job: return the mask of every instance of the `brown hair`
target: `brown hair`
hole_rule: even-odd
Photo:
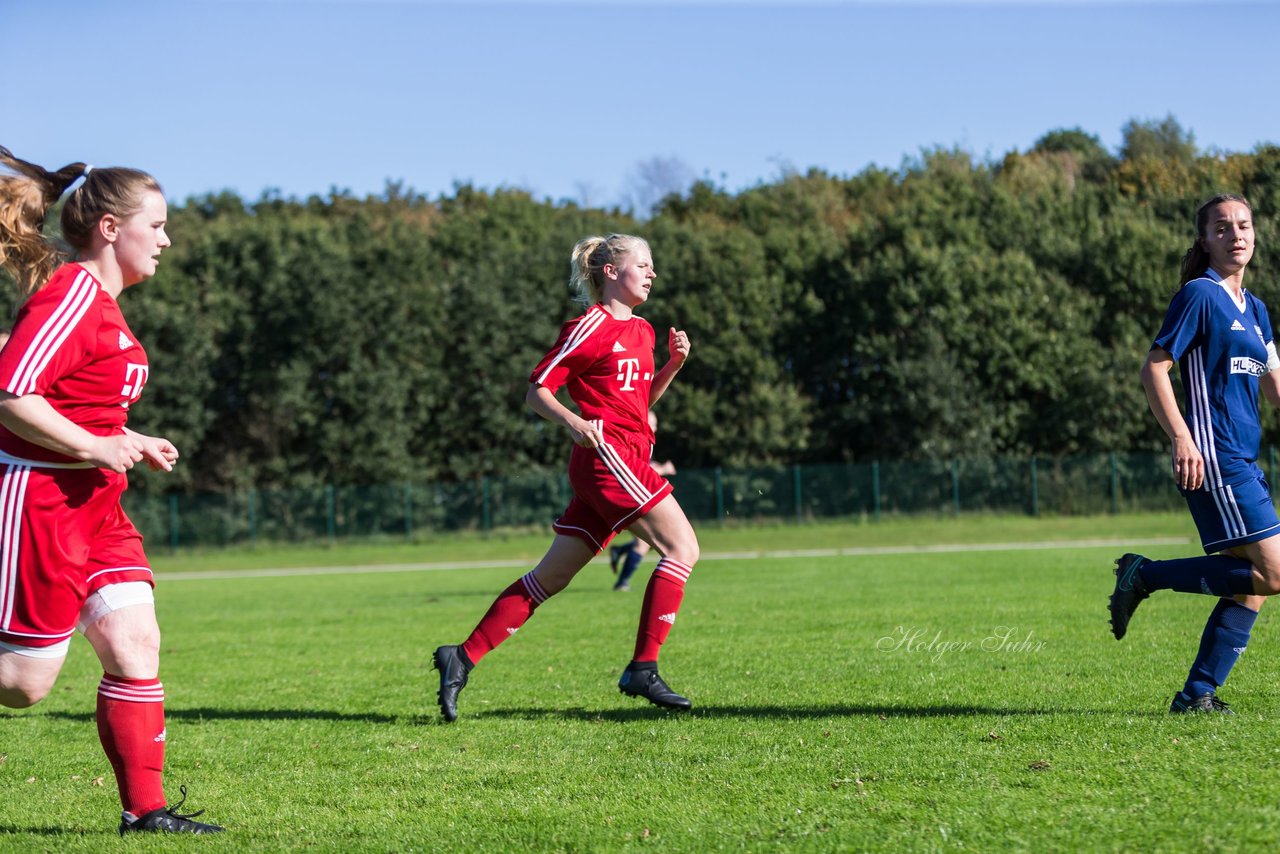
[[[54,172],[15,157],[0,145],[0,162],[17,174],[0,174],[0,266],[14,276],[24,294],[30,294],[47,282],[58,265],[65,260],[65,252],[43,234],[45,216],[70,185],[83,175],[86,179],[68,198],[62,209],[61,222],[64,239],[75,251],[84,252],[92,247],[92,235],[102,217],[109,214],[124,219],[141,209],[143,196],[148,190],[163,191],[155,179],[143,171],[119,167],[93,169],[80,162],[70,164]]]
[[[1181,265],[1181,286],[1205,274],[1209,264],[1209,255],[1202,243],[1208,223],[1209,212],[1214,206],[1226,202],[1236,202],[1241,203],[1252,212],[1252,207],[1242,195],[1222,193],[1214,196],[1202,204],[1196,212],[1195,220],[1196,236],[1191,246],[1184,255]]]
[[[571,288],[576,291],[580,299],[592,305],[602,300],[604,284],[603,269],[605,265],[616,265],[619,259],[630,252],[637,244],[647,246],[647,242],[643,238],[624,234],[611,234],[607,236],[591,236],[582,239],[574,246],[571,257],[572,271],[569,283]]]

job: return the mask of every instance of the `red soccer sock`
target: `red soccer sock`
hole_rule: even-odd
[[[164,762],[165,726],[163,703],[163,686],[157,678],[135,679],[105,673],[98,688],[96,717],[100,741],[114,770],[123,809],[136,817],[166,805],[162,779]]]
[[[645,591],[633,661],[656,661],[661,647],[673,625],[683,598],[685,583],[693,568],[665,556],[658,564],[651,576]]]
[[[497,597],[471,634],[462,645],[462,650],[473,665],[478,664],[483,657],[522,627],[536,608],[549,597],[531,571],[513,583]]]

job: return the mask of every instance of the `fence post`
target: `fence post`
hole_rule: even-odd
[[[1118,465],[1115,451],[1109,454],[1110,468],[1110,486],[1111,512],[1113,515],[1118,514],[1119,510],[1118,505]]]
[[[949,464],[951,477],[953,513],[957,516],[960,514],[960,498],[958,472],[959,462],[953,459]]]
[[[714,470],[714,479],[715,501],[716,518],[718,523],[723,524],[724,518],[724,503],[723,484],[721,467],[717,466]]]
[[[802,494],[802,481],[801,468],[799,464],[793,465],[793,487],[796,518],[797,523],[803,523]]]
[[[879,522],[881,517],[881,500],[880,477],[879,463],[877,459],[871,463],[873,499],[873,517],[874,521]]]
[[[1038,516],[1038,482],[1037,461],[1034,453],[1030,460],[1031,505],[1031,516]]]
[[[248,508],[249,542],[251,547],[256,547],[257,527],[257,512],[256,489],[250,489],[248,493],[248,501],[247,499]]]
[[[403,508],[405,533],[406,539],[411,539],[413,533],[412,514],[413,510],[412,501],[412,486],[408,483],[403,484]]]
[[[179,544],[179,529],[178,496],[172,493],[169,497],[169,518],[170,550],[176,552]]]
[[[336,537],[336,501],[334,487],[326,483],[325,493],[326,535],[331,545]]]

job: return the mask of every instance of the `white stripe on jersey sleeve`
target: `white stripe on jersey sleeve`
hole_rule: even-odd
[[[595,331],[605,320],[605,311],[598,306],[594,306],[582,318],[573,332],[563,346],[561,350],[548,366],[534,381],[538,384],[542,384],[553,369],[565,358],[590,337],[591,333]]]
[[[70,335],[96,298],[98,291],[98,283],[85,271],[81,271],[59,305],[46,320],[29,345],[8,384],[9,392],[19,396],[30,393],[34,389],[36,381],[58,349]]]

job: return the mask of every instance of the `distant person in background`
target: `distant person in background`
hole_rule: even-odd
[[[1261,300],[1243,288],[1245,271],[1255,251],[1255,234],[1251,206],[1241,195],[1216,195],[1199,208],[1196,217],[1196,237],[1182,264],[1182,287],[1175,295],[1142,369],[1142,379],[1151,410],[1172,443],[1173,475],[1195,521],[1207,556],[1155,562],[1137,554],[1125,554],[1116,561],[1116,577],[1109,605],[1112,633],[1123,639],[1135,608],[1154,591],[1165,589],[1220,597],[1204,628],[1198,653],[1182,690],[1173,696],[1170,712],[1232,713],[1216,693],[1245,649],[1263,599],[1280,591],[1280,525],[1266,480],[1256,463],[1261,435],[1258,407],[1258,388],[1273,404],[1280,405],[1280,366],[1268,313]],[[1185,417],[1179,409],[1169,374],[1177,360],[1189,409]]]
[[[610,548],[610,568],[618,577],[613,587],[615,591],[631,591],[629,580],[637,570],[650,549],[650,544],[638,537],[633,537],[629,542]],[[660,463],[651,460],[650,465],[659,476],[668,477],[676,474],[676,466],[669,460]],[[651,409],[648,416],[649,428],[656,434],[658,423],[657,417]]]
[[[433,663],[440,673],[439,704],[446,722],[457,719],[457,697],[480,659],[522,627],[538,606],[567,586],[577,573],[605,548],[616,533],[629,527],[663,554],[645,592],[633,658],[620,676],[619,691],[668,709],[690,709],[691,701],[672,690],[658,674],[658,652],[675,622],[688,576],[700,555],[696,534],[672,492],[671,485],[652,469],[650,459],[654,437],[647,418],[650,406],[660,399],[691,352],[687,334],[672,327],[667,334],[669,358],[659,371],[654,364],[655,332],[649,323],[632,312],[647,301],[656,274],[648,243],[638,237],[617,234],[580,240],[573,249],[571,282],[590,307],[582,315],[564,324],[558,340],[533,371],[525,401],[538,415],[565,428],[573,442],[568,474],[575,496],[554,525],[555,539],[537,566],[502,592],[463,644],[437,648]],[[575,413],[556,400],[556,391],[565,385],[579,412]]]
[[[117,300],[123,290],[153,276],[160,253],[171,244],[165,230],[167,206],[158,183],[144,172],[122,168],[93,169],[78,162],[51,173],[0,148],[0,163],[17,173],[0,175],[0,265],[13,275],[26,297],[0,356],[0,515],[4,520],[0,559],[0,704],[18,709],[34,705],[49,693],[65,660],[73,632],[78,628],[91,644],[105,671],[97,689],[97,729],[114,771],[122,804],[121,834],[140,831],[212,833],[223,829],[166,806],[162,776],[166,736],[163,687],[158,678],[160,636],[154,609],[153,579],[139,533],[119,505],[129,470],[143,461],[154,470],[171,471],[179,453],[169,440],[137,433],[125,427],[129,406],[138,400],[149,373],[147,355],[123,318]],[[61,214],[62,231],[78,260],[68,263],[42,233],[44,215],[81,176],[85,179],[67,198]]]

